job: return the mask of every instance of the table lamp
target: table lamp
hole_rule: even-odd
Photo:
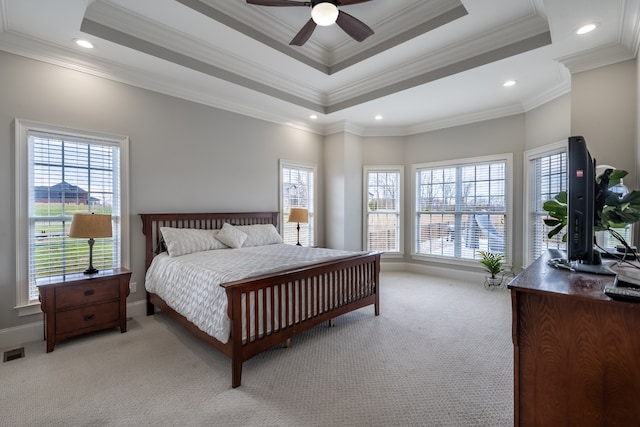
[[[308,223],[308,210],[305,208],[291,208],[288,219],[288,223],[297,223],[297,227],[298,239],[297,246],[301,246],[299,239],[300,229],[300,223]]]
[[[89,250],[89,266],[84,272],[84,274],[96,274],[99,270],[93,267],[92,259],[94,240],[96,238],[107,238],[112,237],[112,222],[111,215],[88,213],[74,213],[69,233],[69,237],[76,238],[88,238]]]

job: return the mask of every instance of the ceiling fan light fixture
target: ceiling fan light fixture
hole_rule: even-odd
[[[336,22],[337,18],[339,14],[339,11],[336,5],[330,2],[322,2],[313,6],[311,13],[311,17],[316,24],[320,26],[327,26],[331,25]]]

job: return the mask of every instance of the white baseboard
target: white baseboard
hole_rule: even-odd
[[[460,269],[454,269],[450,267],[441,267],[437,265],[431,265],[401,262],[381,262],[381,272],[408,272],[432,276],[442,277],[460,281],[476,282],[481,284],[484,283],[485,273],[478,271],[471,271]]]
[[[22,346],[29,342],[42,341],[44,346],[44,323],[42,319],[41,321],[26,324],[15,327],[0,330],[0,351],[4,351]],[[140,300],[131,303],[127,303],[127,316],[130,317],[146,316],[146,300]]]

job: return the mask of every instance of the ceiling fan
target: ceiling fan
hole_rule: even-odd
[[[339,27],[355,40],[361,42],[375,33],[372,29],[361,21],[337,8],[340,6],[345,6],[372,1],[370,0],[343,0],[321,1],[305,1],[281,0],[246,0],[248,4],[263,6],[276,6],[280,7],[297,6],[302,6],[311,7],[311,18],[296,35],[289,44],[292,45],[302,46],[311,36],[317,25],[326,26],[336,23]]]

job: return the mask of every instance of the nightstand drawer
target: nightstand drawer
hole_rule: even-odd
[[[120,291],[118,279],[110,279],[106,280],[93,280],[87,283],[69,286],[60,287],[55,290],[56,306],[56,310],[90,304],[95,304],[111,300],[118,299]]]
[[[109,303],[94,305],[89,307],[85,307],[56,313],[56,334],[63,334],[67,332],[86,329],[112,322],[117,325],[119,318],[119,301]]]

